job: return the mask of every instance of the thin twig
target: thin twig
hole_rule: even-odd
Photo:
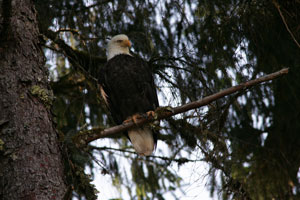
[[[276,0],[273,0],[273,3],[277,9],[279,13],[286,28],[289,33],[294,41],[297,45],[300,49],[300,45],[289,28],[283,15],[280,9],[280,6]]]
[[[167,157],[161,156],[160,156],[151,155],[146,157],[151,158],[155,158],[160,159],[166,161],[176,162],[182,164],[186,162],[195,162],[204,161],[204,159],[198,159],[192,160],[194,159],[179,158],[179,159]],[[106,150],[110,150],[122,152],[134,154],[139,155],[134,151],[132,151],[124,149],[120,149],[108,147],[100,147],[92,146],[89,148],[93,148],[92,149],[101,151]]]

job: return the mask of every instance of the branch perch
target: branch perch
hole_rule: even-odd
[[[162,108],[158,108],[156,111],[157,118],[155,119],[145,118],[137,119],[137,123],[130,122],[112,127],[104,129],[105,128],[96,128],[89,130],[84,131],[80,131],[77,135],[74,136],[74,142],[79,146],[83,146],[90,142],[91,142],[100,138],[108,137],[127,130],[137,125],[139,126],[153,121],[158,120],[164,119],[175,115],[181,113],[194,109],[201,107],[210,103],[225,96],[232,94],[238,91],[246,89],[250,87],[266,81],[272,80],[288,73],[289,68],[285,68],[278,71],[270,74],[241,84],[221,91],[196,101],[188,103],[184,105],[172,108],[172,112]]]

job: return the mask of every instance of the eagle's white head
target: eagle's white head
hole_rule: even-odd
[[[109,41],[107,49],[107,60],[109,60],[115,56],[119,54],[125,54],[130,55],[129,50],[129,46],[130,48],[131,44],[128,38],[125,34],[120,34],[115,36]]]

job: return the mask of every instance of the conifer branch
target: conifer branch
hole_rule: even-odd
[[[300,48],[300,44],[299,43],[290,29],[288,25],[282,12],[281,11],[280,6],[276,0],[273,0],[273,3],[278,11],[283,22],[287,30],[294,41],[299,48]]]
[[[136,124],[132,122],[127,122],[129,123],[119,125],[104,129],[105,128],[96,128],[89,130],[80,131],[79,133],[75,135],[73,139],[76,145],[80,147],[100,138],[109,137],[116,134],[123,132],[135,126],[139,126],[153,121],[158,120],[164,119],[187,111],[201,107],[219,99],[223,97],[234,93],[251,87],[260,83],[272,80],[288,73],[289,68],[285,68],[278,71],[259,78],[252,80],[246,82],[221,91],[217,93],[211,95],[199,100],[192,102],[174,108],[168,109],[170,108],[162,107],[158,108],[155,112],[157,117],[153,118],[143,118],[137,119]]]

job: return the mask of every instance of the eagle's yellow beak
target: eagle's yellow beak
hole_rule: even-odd
[[[127,47],[131,47],[131,42],[128,40],[124,40],[123,43],[124,46]]]

